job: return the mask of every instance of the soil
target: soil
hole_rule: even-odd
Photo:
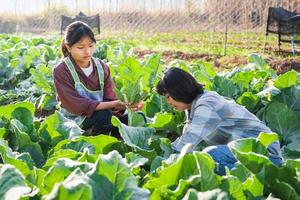
[[[172,50],[162,52],[150,50],[140,50],[136,49],[134,52],[139,58],[143,58],[145,55],[155,53],[160,53],[163,59],[168,65],[172,60],[177,59],[187,61],[201,60],[203,61],[212,62],[216,68],[230,68],[247,64],[247,58],[240,56],[229,56],[223,57],[219,55],[204,54],[192,53],[186,53],[179,51],[170,51]],[[293,69],[294,70],[300,72],[300,56],[291,57],[287,57],[288,52],[277,52],[282,55],[278,56],[269,56],[266,61],[272,68],[276,70],[279,75]]]

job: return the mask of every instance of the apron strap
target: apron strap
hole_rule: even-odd
[[[98,73],[98,77],[101,91],[102,90],[104,90],[104,75],[103,64],[101,64],[99,60],[94,58],[93,56],[92,58],[93,60],[96,65],[96,66]]]
[[[66,64],[72,76],[75,83],[78,82],[80,82],[80,80],[77,73],[76,72],[75,68],[70,58],[69,57],[65,57],[64,60],[64,61]]]

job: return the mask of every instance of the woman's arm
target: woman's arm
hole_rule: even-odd
[[[191,144],[191,146],[188,151],[190,151],[194,150],[199,143],[207,136],[215,132],[218,126],[221,121],[221,119],[217,114],[211,107],[202,105],[195,109],[195,112],[192,120],[191,123],[186,126],[181,137],[177,138],[172,144],[172,148],[175,150],[180,152],[185,145],[187,144]]]
[[[126,104],[123,102],[119,100],[113,100],[115,101],[101,102],[96,106],[95,110],[102,110],[106,109],[115,110],[121,110],[126,109]]]

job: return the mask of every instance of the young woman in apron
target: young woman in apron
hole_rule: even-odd
[[[86,24],[77,20],[68,26],[61,47],[63,55],[63,60],[54,69],[53,75],[58,100],[61,104],[61,113],[66,117],[74,120],[81,126],[83,130],[88,130],[87,134],[107,134],[112,133],[115,137],[116,131],[111,122],[112,115],[117,116],[123,123],[127,123],[127,116],[123,114],[126,107],[126,103],[117,99],[113,90],[114,88],[114,84],[111,78],[108,66],[100,60],[92,56],[95,51],[96,40],[90,27]],[[137,110],[137,109],[141,108],[141,104],[137,104],[133,109]]]

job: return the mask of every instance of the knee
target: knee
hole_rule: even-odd
[[[211,146],[204,149],[203,152],[205,152],[209,154],[216,163],[217,164],[215,170],[216,173],[220,175],[225,175],[225,167],[227,167],[230,169],[232,169],[234,167],[234,163],[237,161],[227,146],[228,145],[219,145],[217,146]]]
[[[210,154],[216,152],[218,148],[217,146],[208,146],[210,147],[205,147],[207,148],[203,149],[203,152]]]
[[[211,146],[204,149],[203,152],[205,152],[209,154],[213,159],[216,162],[220,163],[221,165],[225,165],[229,166],[229,168],[233,167],[233,164],[237,161],[236,159],[230,150],[227,145],[219,145],[217,146]]]

